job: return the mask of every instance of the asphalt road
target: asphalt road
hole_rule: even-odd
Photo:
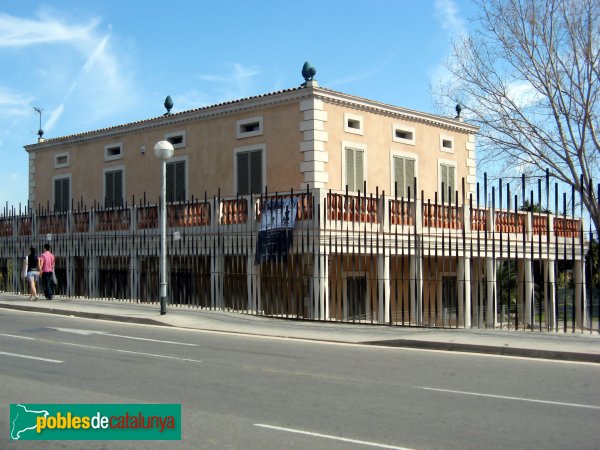
[[[16,311],[1,310],[0,321],[0,448],[174,448],[297,449],[398,448],[429,449],[561,448],[580,449],[599,448],[598,427],[600,420],[600,365],[417,350],[348,345],[265,338],[108,322]],[[182,441],[176,443],[123,441],[86,442],[80,441],[13,442],[9,440],[9,405],[13,403],[182,403]]]

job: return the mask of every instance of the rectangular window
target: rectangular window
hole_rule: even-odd
[[[397,124],[393,124],[392,127],[393,131],[392,140],[395,142],[412,145],[415,145],[415,128],[405,125]]]
[[[454,200],[455,194],[455,173],[456,167],[453,165],[442,163],[440,165],[440,200],[443,199],[444,201],[451,202]]]
[[[182,148],[186,146],[186,132],[184,131],[180,131],[176,132],[173,132],[165,134],[165,139],[173,145],[174,149]]]
[[[262,135],[263,133],[263,116],[257,116],[236,121],[236,136],[238,139],[243,138]]]
[[[121,207],[123,204],[123,170],[115,170],[111,171],[105,171],[105,207],[109,208],[114,207]]]
[[[122,143],[115,143],[117,144],[113,144],[105,145],[104,149],[105,153],[105,160],[108,161],[122,158],[123,157],[122,148]]]
[[[350,133],[356,134],[363,135],[363,117],[359,115],[356,115],[348,113],[344,113],[344,131]]]
[[[237,163],[237,194],[242,195],[257,194],[261,192],[263,186],[262,165],[262,150],[253,150],[255,151],[240,152],[236,153]]]
[[[396,156],[393,157],[394,164],[393,166],[394,172],[395,189],[397,189],[394,194],[398,197],[408,198],[409,189],[410,187],[410,198],[413,199],[415,198],[414,178],[416,174],[415,172],[416,166],[416,160],[411,158]]]
[[[60,178],[54,180],[54,208],[55,212],[64,212],[70,210],[70,178]]]
[[[166,198],[167,202],[177,202],[186,200],[186,161],[176,161],[174,162],[170,162],[166,164]]]
[[[55,154],[54,167],[57,168],[64,168],[70,166],[69,155],[68,151],[63,153],[61,153]]]
[[[448,153],[454,153],[454,137],[452,136],[445,135],[441,135],[440,138],[440,151]]]
[[[346,185],[349,191],[364,191],[364,150],[347,147],[345,150],[345,163]]]

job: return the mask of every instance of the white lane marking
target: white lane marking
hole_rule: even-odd
[[[198,347],[198,344],[189,343],[173,341],[161,340],[146,338],[130,336],[120,335],[109,333],[105,333],[102,335],[121,338],[128,339],[145,341],[177,345]]]
[[[90,330],[74,329],[68,328],[52,327],[46,327],[49,329],[69,333],[81,335],[105,334],[107,332]]]
[[[0,351],[0,355],[3,355],[17,357],[28,359],[37,360],[41,361],[54,363],[59,364],[64,362],[64,361],[46,358],[31,356],[27,355],[4,352]]]
[[[128,339],[162,343],[179,345],[188,346],[192,346],[197,347],[197,344],[188,343],[147,338],[114,334],[106,331],[102,331],[86,330],[65,328],[51,327],[47,327],[50,329],[68,333],[72,333],[82,335],[92,335],[96,334],[106,336]]]
[[[454,351],[397,347],[376,346],[369,344],[320,340],[281,336],[258,335],[256,334],[232,331],[187,328],[174,326],[169,328],[170,331],[226,335],[234,337],[290,341],[299,343],[334,346],[361,347],[368,348],[376,351],[396,351],[421,352],[440,353],[473,357],[494,358],[509,359],[539,363],[561,364],[574,365],[581,365],[593,367],[600,369],[600,364],[592,362],[573,361],[524,357],[479,353]],[[16,314],[21,313],[37,315],[50,315],[51,313],[36,311],[16,311],[8,309],[2,311],[8,313],[13,312]],[[164,328],[164,325],[142,324],[130,322],[127,326],[141,327]],[[70,316],[62,316],[62,317],[79,321],[85,321],[87,320],[97,322],[97,319]]]
[[[258,427],[293,433],[300,434],[328,439],[345,442],[362,445],[374,447],[398,450],[411,450],[407,448],[395,446],[373,442],[352,439],[339,436],[328,435],[324,434],[311,432],[303,430],[282,427],[264,424],[258,424],[253,424]]]
[[[2,336],[14,338],[28,340],[36,340],[36,338],[29,337],[23,336],[14,335],[8,334],[0,333],[0,336]]]
[[[190,362],[202,363],[202,361],[193,359],[185,358],[181,358],[172,356],[141,352],[132,351],[120,349],[116,349],[103,347],[93,346],[73,343],[61,341],[60,343],[67,345],[85,348],[103,350],[131,354],[161,358]]]
[[[146,341],[153,342],[171,344],[187,346],[192,346],[197,347],[197,344],[188,343],[147,338],[114,334],[106,331],[102,331],[86,330],[65,328],[49,327],[47,328],[68,333],[72,333],[82,335],[92,335],[96,334],[106,336],[122,338],[126,339]]]
[[[507,396],[488,394],[464,391],[444,389],[434,388],[421,386],[417,386],[417,388],[425,390],[458,394],[467,395],[478,396],[502,399],[511,400],[516,400],[521,401],[555,405],[600,410],[600,406],[589,405],[585,404],[568,403],[527,398]]]

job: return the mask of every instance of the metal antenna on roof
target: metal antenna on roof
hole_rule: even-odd
[[[42,109],[37,107],[33,107],[33,108],[39,115],[39,129],[37,135],[38,133],[38,141],[41,141],[43,138],[44,131],[43,131],[41,126],[42,116]]]

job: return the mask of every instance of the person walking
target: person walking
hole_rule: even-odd
[[[30,249],[30,253],[27,258],[27,275],[26,275],[29,285],[29,291],[30,293],[29,300],[36,301],[38,297],[37,292],[36,285],[39,281],[39,275],[41,268],[41,260],[37,253],[36,249],[33,245]]]
[[[42,283],[44,290],[45,297],[49,300],[52,300],[54,293],[54,287],[53,276],[55,265],[55,256],[50,252],[51,247],[47,242],[44,246],[44,252],[40,256],[42,263],[41,267],[42,277]]]

